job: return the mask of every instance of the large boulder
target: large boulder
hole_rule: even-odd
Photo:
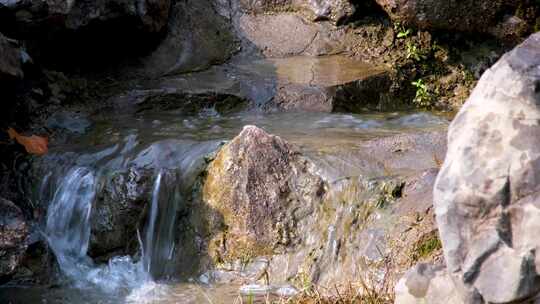
[[[216,260],[232,260],[240,258],[248,252],[255,256],[269,254],[279,245],[289,245],[296,236],[289,235],[285,226],[292,225],[299,213],[309,213],[314,211],[320,203],[325,190],[325,184],[321,178],[313,172],[314,166],[295,149],[279,137],[271,135],[254,126],[246,126],[240,134],[220,150],[208,168],[203,190],[203,199],[206,204],[223,215],[223,223],[227,228],[224,233],[216,235],[210,245],[210,255]]]
[[[21,55],[21,50],[16,42],[4,36],[0,32],[0,81],[10,80],[21,79],[24,75],[22,68],[23,61]]]
[[[26,241],[29,232],[29,228],[24,218],[21,210],[11,202],[0,197],[0,279],[13,274],[21,262],[25,254],[27,246]]]
[[[449,273],[467,303],[512,303],[535,296],[540,292],[540,276],[538,272],[540,265],[540,240],[537,235],[540,217],[540,32],[529,37],[526,41],[504,56],[490,69],[481,78],[469,99],[451,124],[448,137],[448,152],[434,189],[434,203]]]

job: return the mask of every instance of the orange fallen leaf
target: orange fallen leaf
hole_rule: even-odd
[[[30,136],[25,136],[20,134],[12,128],[9,128],[7,132],[10,138],[10,139],[14,139],[20,144],[25,147],[26,151],[31,154],[40,155],[45,155],[48,151],[48,138],[34,135]]]

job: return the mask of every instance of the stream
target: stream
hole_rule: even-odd
[[[282,113],[266,114],[248,111],[225,115],[221,115],[211,109],[206,109],[196,115],[186,116],[174,111],[127,114],[123,117],[102,115],[92,119],[92,127],[82,136],[76,136],[67,143],[52,146],[48,155],[33,165],[48,174],[41,175],[39,199],[41,204],[48,205],[47,221],[43,233],[57,260],[62,275],[59,284],[47,287],[5,286],[0,289],[0,297],[4,303],[230,303],[239,300],[239,285],[217,284],[195,277],[175,277],[173,263],[182,245],[175,238],[175,227],[179,205],[183,204],[183,196],[189,192],[202,168],[205,156],[216,150],[223,141],[230,140],[246,125],[254,124],[291,142],[319,166],[321,175],[330,182],[346,176],[382,174],[355,166],[357,151],[365,141],[394,134],[445,129],[446,119],[424,112],[403,112],[364,114]],[[90,213],[101,211],[92,209],[112,172],[126,170],[129,166],[151,170],[151,198],[144,225],[131,236],[136,242],[138,249],[134,256],[114,256],[105,264],[97,264],[88,255],[90,236]]]

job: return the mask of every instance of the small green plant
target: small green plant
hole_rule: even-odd
[[[414,262],[417,262],[425,258],[429,257],[434,253],[441,249],[442,249],[442,244],[436,231],[429,234],[422,237],[414,247],[412,252],[411,257]]]
[[[394,28],[397,32],[397,36],[395,36],[399,39],[407,38],[409,36],[413,33],[412,29],[408,28],[406,28],[400,23],[398,22],[394,24]]]
[[[424,82],[422,79],[420,79],[412,82],[412,85],[416,88],[416,92],[415,97],[413,101],[417,106],[428,108],[432,106],[433,98],[433,97],[429,90],[428,86]]]
[[[408,42],[406,46],[406,51],[407,53],[406,58],[408,59],[412,59],[419,62],[420,61],[424,60],[427,58],[425,54],[418,48],[416,44],[409,42]]]

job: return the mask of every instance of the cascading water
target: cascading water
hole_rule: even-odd
[[[177,210],[181,199],[179,187],[174,172],[168,172],[161,170],[157,176],[154,186],[148,223],[144,239],[142,242],[142,261],[144,270],[154,278],[161,278],[167,275],[168,263],[172,260],[174,251],[174,232]]]
[[[89,222],[92,203],[96,193],[96,178],[94,172],[86,168],[80,167],[76,167],[69,172],[63,180],[56,191],[48,210],[46,228],[46,236],[50,246],[57,257],[58,263],[62,271],[70,277],[79,277],[84,268],[88,268],[91,264],[91,260],[86,256],[90,235],[90,226]]]
[[[215,220],[211,218],[192,218],[193,214],[181,212],[183,200],[197,207],[193,190],[208,162],[223,140],[232,139],[246,124],[255,124],[297,145],[319,167],[319,173],[332,183],[330,189],[336,200],[364,202],[364,187],[351,187],[360,183],[354,178],[361,175],[378,176],[379,164],[366,162],[363,145],[366,141],[384,136],[418,130],[436,130],[445,125],[445,121],[425,113],[403,114],[365,114],[278,113],[274,114],[244,113],[218,117],[206,116],[180,116],[175,112],[167,111],[125,119],[109,118],[96,125],[96,130],[73,143],[51,148],[50,152],[36,161],[32,176],[41,177],[43,184],[39,187],[32,183],[30,189],[38,188],[40,192],[36,206],[48,208],[47,221],[44,233],[57,258],[61,270],[74,284],[61,285],[57,288],[0,288],[0,303],[38,303],[43,301],[54,303],[100,303],[104,304],[131,303],[231,303],[238,297],[238,285],[200,286],[168,279],[179,273],[190,275],[192,270],[180,268],[186,266],[196,268],[201,262],[190,250],[199,250],[199,233],[207,232],[190,230],[193,220]],[[94,240],[107,242],[118,235],[125,239],[112,241],[125,247],[108,247],[95,254],[101,257],[117,248],[133,250],[131,239],[139,239],[141,259],[134,262],[130,256],[115,256],[106,265],[94,263],[86,251],[94,249]],[[328,256],[334,256],[339,233],[331,229],[322,244]],[[336,211],[339,216],[353,212],[347,204]],[[243,290],[250,293],[261,286],[255,285]],[[186,243],[174,244],[175,239],[185,240]],[[183,258],[182,262],[173,257],[174,253]],[[132,234],[126,235],[124,223]],[[102,231],[90,231],[91,226]]]
[[[48,210],[45,233],[49,244],[57,258],[61,271],[79,287],[96,286],[106,292],[114,292],[132,289],[154,278],[161,278],[167,274],[168,262],[172,260],[174,249],[174,226],[180,198],[179,184],[173,171],[159,171],[154,184],[144,239],[141,240],[142,261],[136,263],[128,256],[112,258],[106,266],[96,266],[87,254],[90,237],[90,218],[92,206],[98,190],[98,177],[96,173],[86,167],[74,167],[64,176],[55,192]]]

